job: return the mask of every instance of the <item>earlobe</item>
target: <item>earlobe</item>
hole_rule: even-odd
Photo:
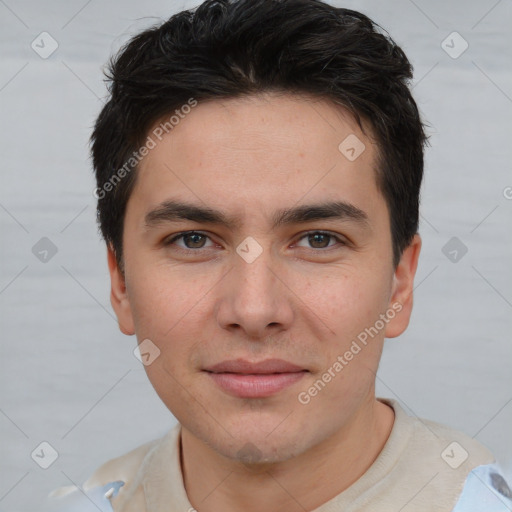
[[[110,244],[107,245],[107,253],[108,265],[111,281],[111,292],[110,297],[112,306],[116,314],[121,332],[127,335],[131,335],[135,334],[134,324],[129,299],[127,293],[125,282],[125,278],[119,268],[114,250]]]
[[[421,246],[421,240],[420,235],[416,234],[410,244],[403,252],[400,261],[395,270],[393,278],[392,291],[389,307],[396,312],[395,316],[391,319],[387,325],[385,333],[385,337],[389,338],[396,337],[403,333],[408,326],[413,306],[413,297],[414,279],[418,263]]]

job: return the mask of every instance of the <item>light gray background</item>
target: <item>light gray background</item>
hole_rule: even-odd
[[[0,193],[1,254],[0,297],[2,333],[0,419],[1,441],[0,511],[36,511],[47,493],[57,486],[83,482],[100,463],[164,433],[176,422],[150,386],[141,364],[133,356],[136,340],[119,333],[110,304],[106,253],[95,224],[94,182],[86,143],[106,93],[101,69],[108,57],[134,33],[198,2],[147,1],[0,1],[1,66],[0,81],[2,187]],[[415,68],[414,94],[425,119],[430,123],[431,145],[426,154],[426,178],[423,191],[421,233],[424,243],[418,271],[414,313],[410,328],[401,338],[387,341],[378,379],[378,395],[398,398],[410,413],[441,422],[464,431],[488,446],[512,474],[512,342],[512,211],[511,130],[512,109],[511,38],[512,5],[510,1],[370,1],[336,3],[366,13],[385,28],[407,53]],[[48,441],[60,454],[54,465],[44,471],[29,456],[42,441]],[[31,48],[31,42],[45,30],[60,44],[51,57],[42,60]],[[467,50],[455,60],[440,45],[455,30],[470,44]],[[31,247],[46,236],[58,247],[58,253],[45,264],[35,257]],[[456,264],[449,260],[441,250],[456,235],[469,250]]]

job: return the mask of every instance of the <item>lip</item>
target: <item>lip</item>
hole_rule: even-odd
[[[243,398],[264,398],[275,394],[299,381],[308,371],[301,367],[289,362],[279,359],[269,359],[255,363],[240,359],[224,361],[204,369],[208,376],[224,391],[231,395]]]
[[[238,359],[234,360],[227,360],[206,368],[204,370],[215,373],[258,374],[287,373],[297,372],[305,370],[304,368],[281,359],[269,359],[253,363],[243,359]]]

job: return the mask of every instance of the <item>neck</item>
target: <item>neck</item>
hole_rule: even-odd
[[[226,458],[216,452],[183,427],[181,431],[182,466],[185,488],[190,502],[198,512],[233,512],[241,510],[252,512],[264,510],[271,512],[286,510],[290,512],[302,512],[315,509],[344,491],[367,471],[382,450],[390,434],[394,421],[394,412],[390,407],[372,397],[360,409],[354,417],[335,434],[300,455],[282,462],[265,465],[243,466],[238,462]]]

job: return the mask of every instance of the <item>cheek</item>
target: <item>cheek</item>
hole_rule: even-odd
[[[319,275],[315,278],[310,276],[303,282],[302,286],[297,286],[297,295],[307,307],[302,310],[309,310],[314,313],[314,317],[328,327],[329,332],[338,343],[346,343],[346,341],[355,337],[365,328],[371,326],[387,306],[388,287],[379,274],[371,272],[363,272],[353,269],[331,269],[327,275]],[[296,280],[297,285],[301,282]]]
[[[160,265],[148,266],[140,266],[132,273],[129,288],[127,283],[130,304],[138,336],[153,337],[157,340],[163,340],[167,337],[172,336],[173,331],[179,330],[182,324],[197,325],[197,317],[203,315],[208,293],[212,286],[211,279],[204,275],[199,275],[166,265]]]

